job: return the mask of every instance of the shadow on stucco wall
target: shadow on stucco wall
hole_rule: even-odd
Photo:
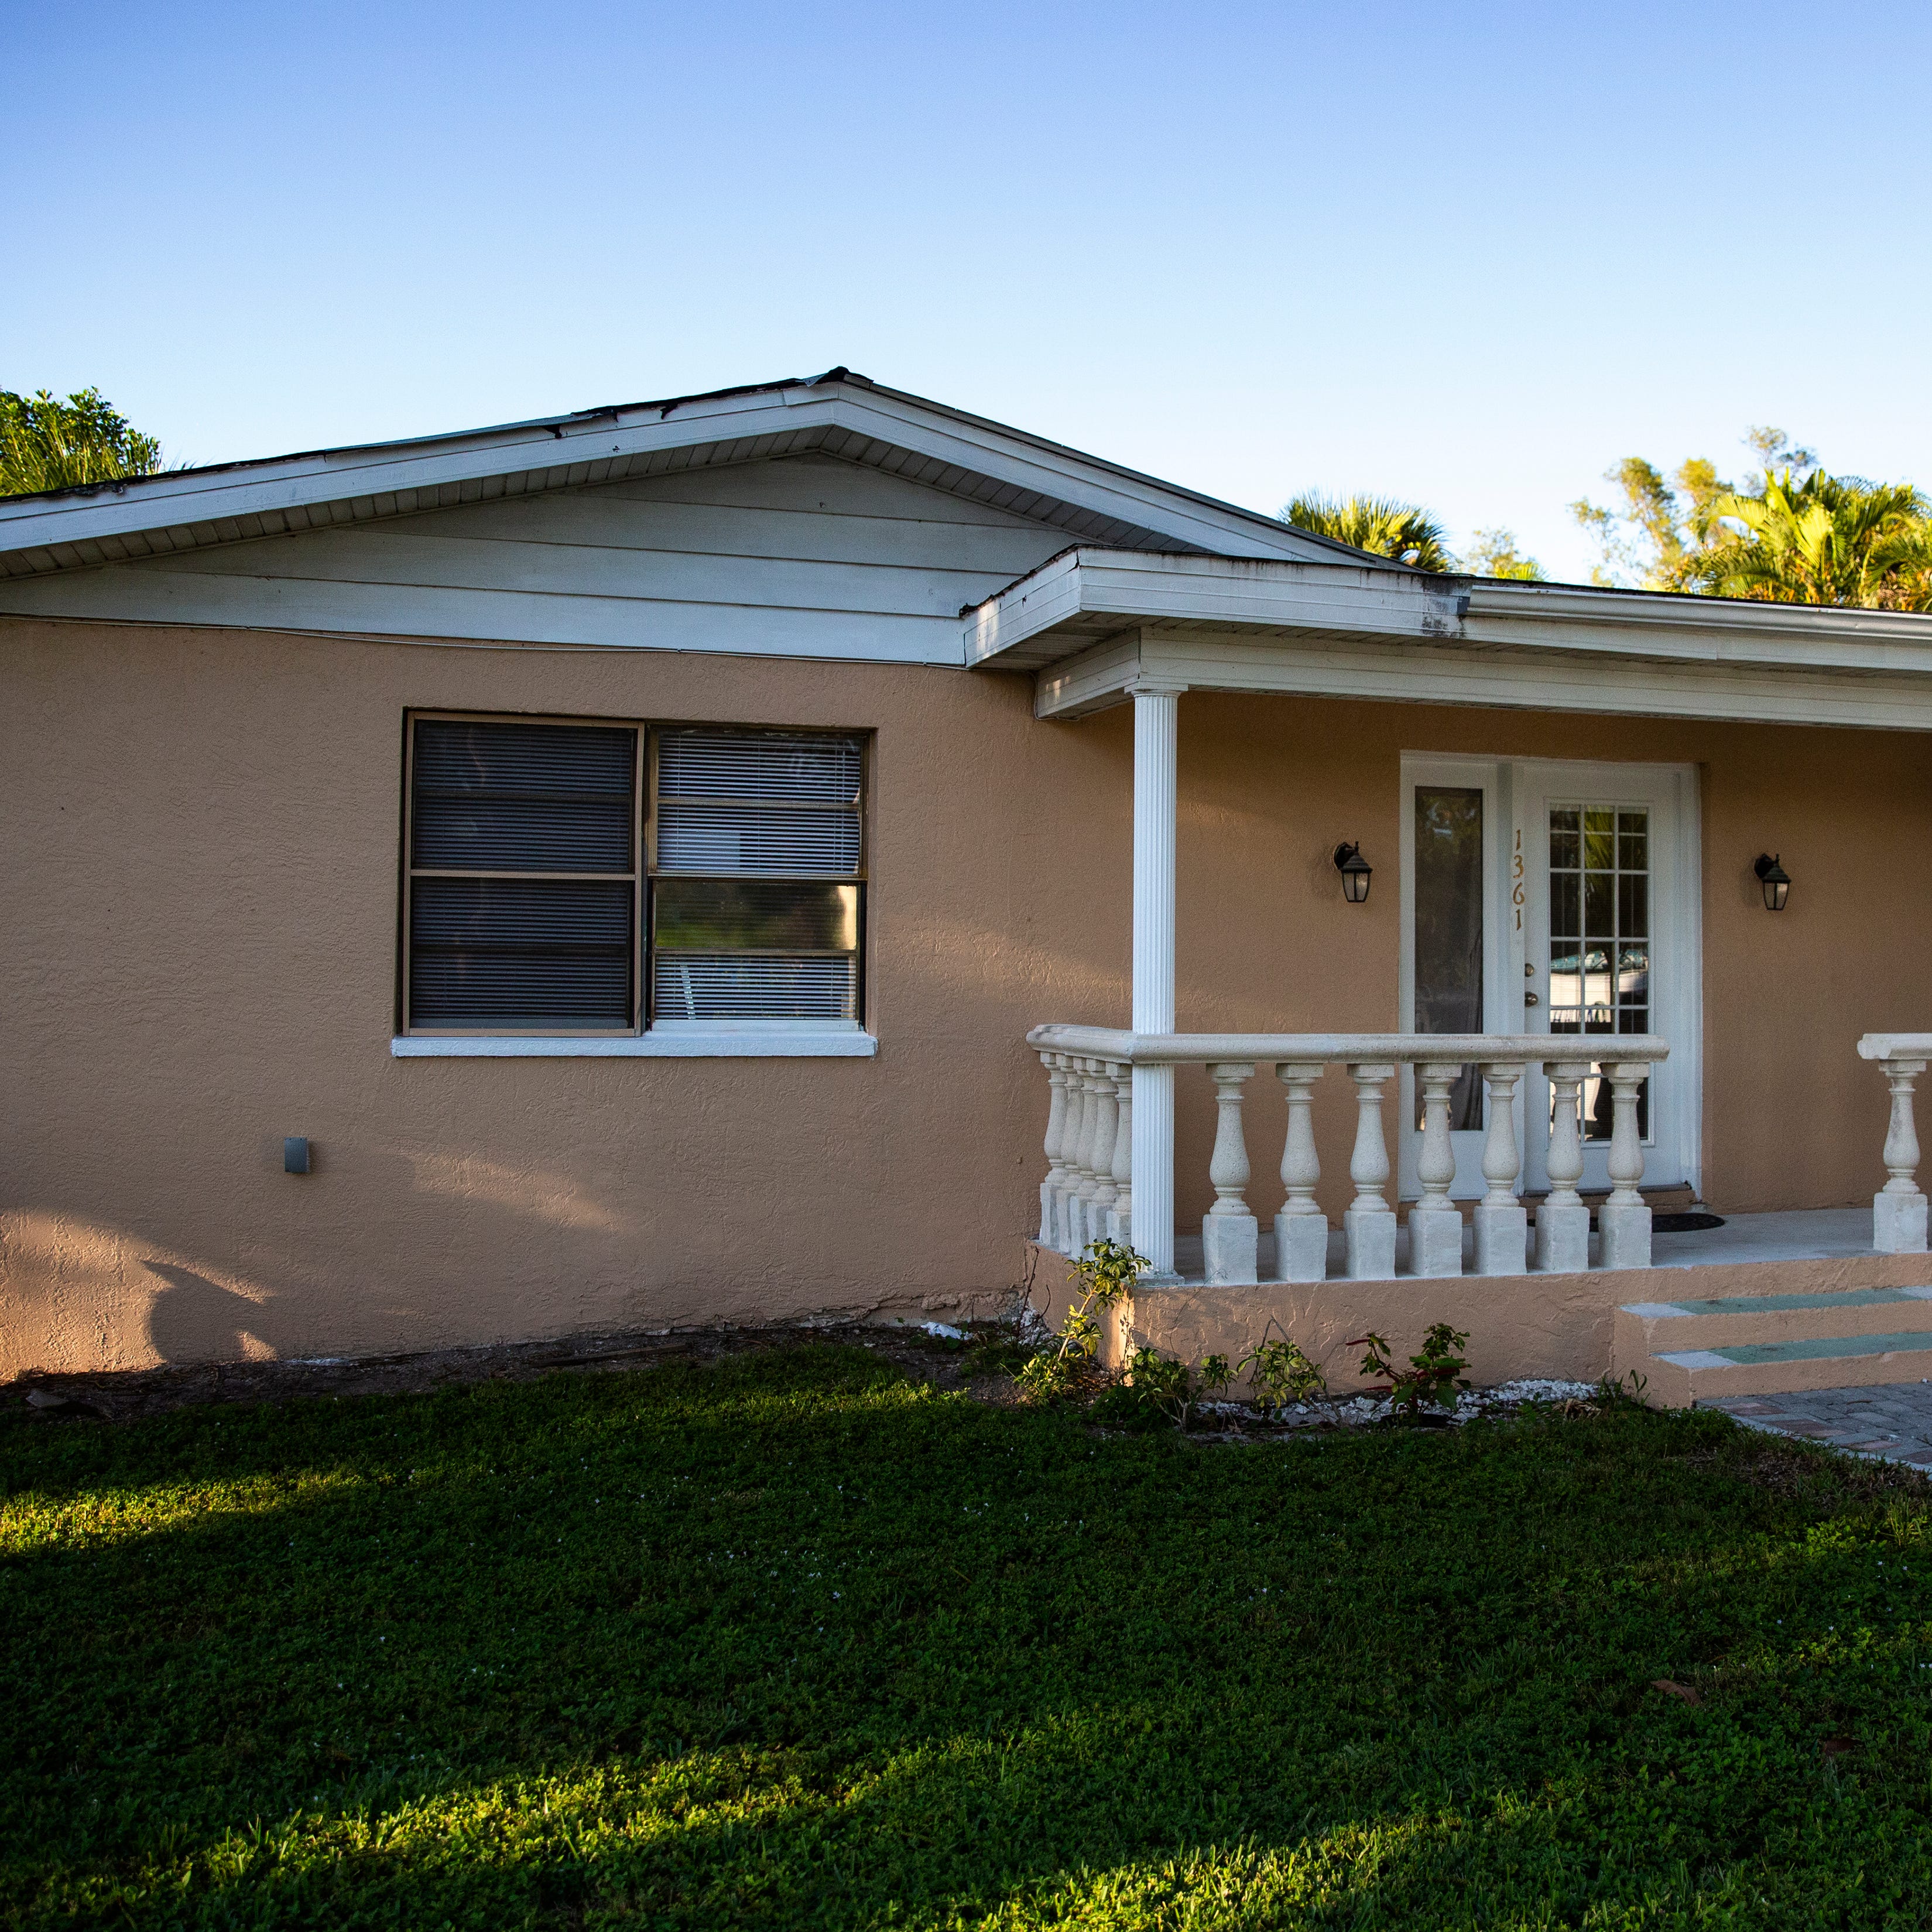
[[[275,1334],[280,1324],[268,1298],[257,1300],[231,1290],[189,1269],[143,1257],[142,1264],[162,1283],[150,1303],[146,1318],[149,1341],[161,1361],[174,1365],[280,1357],[287,1352]]]

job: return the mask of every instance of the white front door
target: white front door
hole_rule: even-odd
[[[1614,1054],[1610,1036],[1649,1033],[1665,1037],[1672,1053],[1644,1084],[1638,1109],[1648,1186],[1696,1181],[1701,1008],[1696,772],[1682,767],[1529,761],[1514,769],[1512,874],[1520,856],[1521,965],[1524,1032],[1548,1033],[1592,1058],[1581,1098],[1585,1190],[1606,1190],[1612,1118],[1610,1086],[1594,1070]],[[1551,1102],[1550,1085],[1538,1075],[1527,1082],[1526,1186],[1543,1190]]]
[[[1691,767],[1416,756],[1402,760],[1401,1025],[1419,1033],[1659,1034],[1671,1042],[1672,1058],[1646,1084],[1640,1111],[1648,1185],[1696,1180],[1701,1010],[1696,775]],[[1478,1074],[1468,1068],[1451,1095],[1451,1140],[1456,1156],[1456,1198],[1480,1198],[1486,1096]],[[1538,1070],[1524,1082],[1518,1099],[1522,1188],[1544,1190],[1550,1089]],[[1608,1084],[1592,1074],[1582,1092],[1583,1188],[1606,1188],[1610,1114]],[[1405,1069],[1400,1102],[1399,1182],[1405,1198],[1419,1193],[1420,1121],[1414,1076]]]

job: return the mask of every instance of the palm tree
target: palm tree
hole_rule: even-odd
[[[1879,484],[1815,471],[1798,482],[1789,470],[1766,478],[1762,495],[1725,493],[1708,506],[1712,523],[1706,548],[1692,566],[1700,588],[1720,596],[1778,602],[1915,609],[1932,608],[1932,508],[1912,486]]]
[[[31,396],[0,390],[0,496],[27,494],[148,475],[161,467],[161,448],[158,440],[140,434],[92,387],[58,400],[44,390]]]
[[[1421,508],[1388,498],[1357,495],[1342,500],[1312,491],[1298,495],[1279,512],[1280,520],[1294,526],[1419,569],[1447,573],[1454,568],[1442,526]]]

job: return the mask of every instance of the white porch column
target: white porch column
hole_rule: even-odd
[[[1175,856],[1178,699],[1185,685],[1143,680],[1135,685],[1132,982],[1132,1027],[1136,1034],[1171,1034],[1174,1027]],[[1172,1276],[1174,1271],[1174,1070],[1171,1066],[1136,1065],[1132,1072],[1132,1216],[1133,1246],[1149,1262],[1152,1276]]]

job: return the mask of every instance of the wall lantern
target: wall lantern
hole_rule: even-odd
[[[1341,877],[1346,898],[1349,904],[1359,904],[1366,902],[1373,869],[1361,856],[1358,844],[1345,842],[1336,846],[1332,860]]]
[[[1792,880],[1782,868],[1778,856],[1760,854],[1753,868],[1762,884],[1765,907],[1768,911],[1781,911],[1786,906]]]

